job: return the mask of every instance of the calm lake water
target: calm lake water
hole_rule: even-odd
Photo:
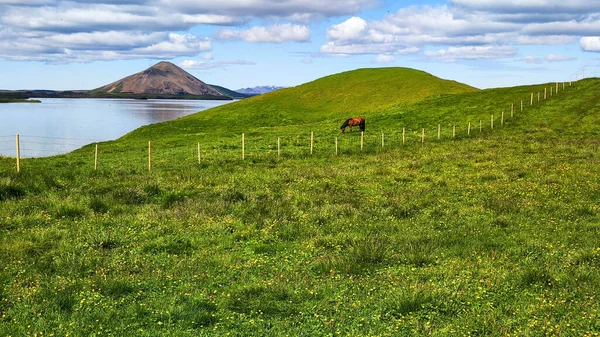
[[[0,156],[15,156],[15,135],[19,133],[21,153],[21,157],[41,157],[67,153],[90,143],[116,139],[141,126],[171,120],[197,112],[232,102],[228,101],[180,100],[140,100],[118,99],[39,99],[43,103],[16,103],[0,104]]]

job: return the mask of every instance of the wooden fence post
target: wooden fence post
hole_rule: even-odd
[[[201,151],[200,144],[198,141],[197,146],[197,152],[198,162],[200,165],[201,159]]]
[[[491,120],[490,118],[491,122],[491,129],[493,129],[494,125],[494,119],[492,114],[491,116]]]
[[[424,128],[422,128],[422,145],[424,143],[425,133]]]
[[[402,141],[404,145],[405,143],[405,128],[403,128],[402,135]]]
[[[94,166],[94,170],[98,169],[97,168],[98,160],[98,144],[95,144],[95,149]]]
[[[16,134],[16,158],[17,172],[20,172],[20,145],[19,134]]]
[[[336,135],[335,140],[335,153],[337,157],[338,154],[338,138]]]
[[[313,154],[314,140],[314,132],[312,131],[311,130],[310,146],[310,152],[311,156]]]
[[[482,121],[481,119],[479,124],[480,134],[482,131]]]
[[[523,100],[521,100],[521,110],[520,110],[522,113],[523,109]]]
[[[439,140],[441,136],[441,126],[442,125],[438,124],[438,128],[437,132],[438,131],[437,135],[437,139]]]
[[[382,143],[381,142],[382,145],[382,149],[384,146],[384,133],[382,133],[381,137]]]
[[[470,136],[471,127],[471,123],[469,120],[468,125],[468,136]]]
[[[363,151],[364,137],[364,131],[361,131],[361,139],[360,146],[360,150]]]
[[[453,125],[453,132],[452,137],[455,138],[456,132],[455,125]]]
[[[511,103],[511,117],[513,117],[514,111],[514,103]]]
[[[246,159],[245,158],[245,135],[246,134],[242,133],[242,160]]]
[[[547,89],[545,86],[544,91],[544,100],[548,99],[547,98]]]
[[[501,120],[501,126],[503,126],[504,120],[504,112],[502,109]]]
[[[551,91],[550,89],[550,97],[554,96],[553,95],[553,89],[555,88],[551,87],[550,86]]]
[[[540,96],[541,96],[539,91],[538,94],[538,104],[540,101]]]
[[[534,105],[533,104],[533,101],[534,95],[535,94],[531,93],[531,99],[530,106]]]
[[[148,141],[148,168],[149,172],[151,172],[152,166],[152,150],[151,141]]]

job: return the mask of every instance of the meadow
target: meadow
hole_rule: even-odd
[[[143,127],[115,141],[99,144],[99,167],[94,171],[94,144],[63,156],[22,160],[20,173],[15,172],[15,158],[0,158],[0,336],[88,336],[92,335],[141,336],[422,336],[509,336],[600,336],[600,243],[599,107],[596,78],[579,81],[550,97],[551,84],[480,90],[403,69],[351,72],[227,105],[170,122]],[[339,134],[338,127],[349,114],[362,114],[367,120],[364,150],[360,150],[360,132]],[[148,173],[147,142],[153,143],[153,170]],[[241,161],[241,132],[247,137],[246,159]],[[310,131],[315,133],[314,154],[309,153]],[[537,103],[537,93],[548,89],[548,98]],[[339,155],[334,152],[334,138],[339,140]],[[281,156],[277,155],[277,138],[281,138]],[[199,164],[196,143],[203,147]],[[533,106],[529,101],[531,93],[536,93]]]

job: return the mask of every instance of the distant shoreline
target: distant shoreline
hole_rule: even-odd
[[[41,103],[41,101],[40,100],[32,99],[6,99],[0,98],[0,103]]]

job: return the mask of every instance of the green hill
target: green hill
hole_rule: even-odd
[[[144,127],[118,140],[99,144],[98,170],[94,170],[94,144],[63,156],[21,160],[22,173],[15,173],[15,159],[0,157],[0,336],[40,335],[257,336],[343,335],[358,336],[479,336],[596,335],[600,318],[600,191],[600,120],[599,79],[581,80],[550,96],[554,83],[484,90],[477,90],[411,70],[385,69],[341,74],[168,122]],[[348,113],[368,116],[363,150],[360,132],[339,134],[338,126]],[[397,71],[397,79],[420,78],[402,97],[394,95],[388,78]],[[245,161],[241,159],[241,131],[246,133]],[[364,84],[352,91],[343,76]],[[152,141],[152,171],[148,167],[148,141]],[[315,133],[313,154],[309,146],[311,130]],[[385,100],[367,99],[385,91]],[[448,85],[454,95],[438,88]]]
[[[144,128],[145,132],[139,134],[145,136],[153,132],[163,133],[162,128],[191,132],[200,132],[204,130],[216,131],[251,130],[261,127],[288,126],[304,126],[316,123],[339,126],[347,118],[359,115],[369,118],[393,107],[406,106],[428,98],[454,94],[475,92],[479,90],[454,81],[444,80],[421,71],[405,68],[377,68],[373,69],[361,69],[328,76],[296,87],[287,88],[249,98],[233,104],[229,104],[178,120],[172,123]]]
[[[313,113],[319,115],[324,115],[346,113],[368,113],[401,103],[412,103],[436,95],[461,93],[477,91],[475,88],[453,81],[443,80],[424,72],[406,68],[373,68],[369,69],[361,69],[328,76],[296,87],[283,89],[269,94],[257,97],[253,100],[246,102],[247,106],[255,104],[259,105],[259,109],[291,111],[299,111],[304,118],[306,113]]]

